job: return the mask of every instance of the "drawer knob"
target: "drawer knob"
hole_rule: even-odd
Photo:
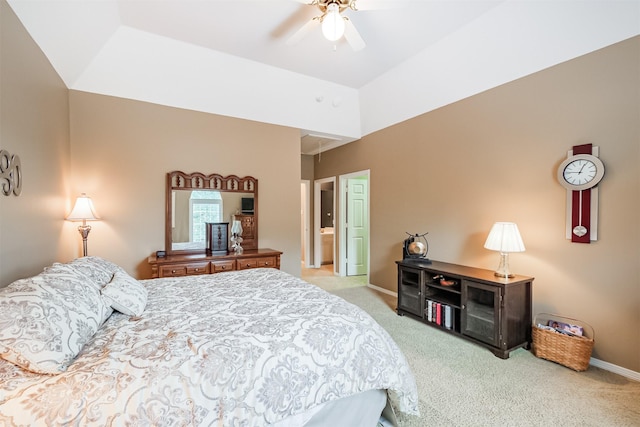
[[[227,267],[223,265],[221,268],[223,270]]]
[[[176,273],[176,270],[172,270],[172,273]]]
[[[195,268],[196,273],[197,272],[201,270],[199,268]]]

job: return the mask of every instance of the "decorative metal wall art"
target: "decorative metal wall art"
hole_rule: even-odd
[[[13,193],[15,196],[19,196],[21,192],[22,182],[22,171],[20,158],[16,155],[10,155],[8,151],[4,150],[0,150],[0,185],[3,195],[9,196]]]

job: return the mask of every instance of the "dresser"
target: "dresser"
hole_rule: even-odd
[[[239,255],[232,253],[225,255],[189,254],[179,255],[171,255],[164,257],[158,257],[154,254],[148,258],[148,262],[151,266],[152,272],[152,278],[173,277],[206,274],[213,274],[228,271],[240,270],[254,268],[280,268],[280,261],[281,251],[264,248],[266,249],[245,250],[243,254]]]

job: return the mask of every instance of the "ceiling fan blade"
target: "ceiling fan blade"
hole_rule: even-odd
[[[305,37],[317,27],[320,25],[320,20],[316,17],[309,21],[304,25],[297,31],[286,41],[286,45],[290,46],[296,44]]]
[[[345,29],[344,36],[347,41],[354,51],[359,51],[363,49],[366,45],[364,41],[355,27],[352,22],[348,18],[344,17],[345,23]]]

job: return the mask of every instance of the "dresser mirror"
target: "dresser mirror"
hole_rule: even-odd
[[[240,221],[243,229],[243,248],[248,250],[257,249],[258,237],[258,196],[257,179],[250,177],[224,176],[217,174],[206,175],[198,172],[188,173],[174,171],[167,174],[166,189],[166,200],[165,249],[167,254],[199,254],[207,252],[206,223],[228,222],[230,230],[234,220]]]

